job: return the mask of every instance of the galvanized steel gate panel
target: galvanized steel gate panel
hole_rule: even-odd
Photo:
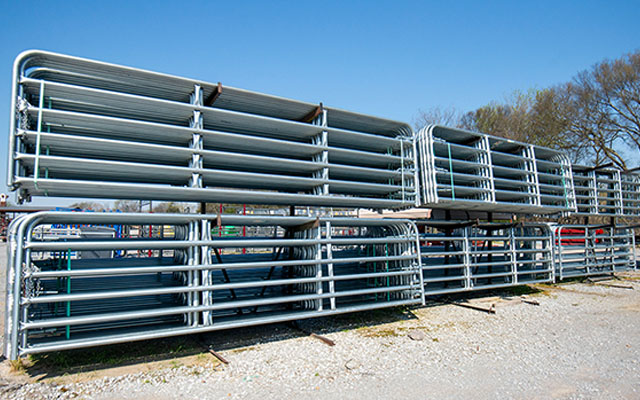
[[[208,331],[424,302],[417,237],[414,224],[410,221],[348,218],[263,217],[98,213],[69,213],[45,212],[19,218],[11,225],[8,306],[5,351],[10,358],[26,354]],[[148,225],[168,234],[162,238],[147,238],[124,234],[107,238],[87,238],[39,234],[39,230],[51,224],[117,227],[120,232],[135,230],[147,233]],[[266,236],[217,237],[215,227],[219,224],[260,228]],[[100,259],[86,259],[82,256],[89,251],[106,251]]]
[[[403,123],[322,106],[194,80],[40,51],[22,53],[15,61],[14,71],[8,183],[26,200],[31,196],[61,196],[221,202],[233,202],[240,198],[244,203],[382,208],[401,208],[414,205],[416,200],[414,147],[411,128]]]

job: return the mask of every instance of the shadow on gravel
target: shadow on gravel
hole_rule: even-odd
[[[408,307],[398,307],[306,320],[298,322],[299,329],[288,323],[282,323],[212,332],[206,334],[190,335],[82,349],[31,355],[20,368],[27,376],[41,380],[84,372],[88,372],[160,361],[167,361],[178,358],[203,354],[209,357],[208,348],[218,351],[244,351],[248,347],[260,344],[307,336],[304,331],[311,331],[318,334],[325,334],[417,318]],[[319,346],[325,345],[319,342]]]
[[[533,285],[521,285],[523,286],[518,286],[495,289],[481,290],[463,293],[458,293],[432,298],[436,301],[440,300],[443,301],[461,301],[486,298],[487,297],[498,297],[505,300],[516,297],[525,296],[534,296],[548,294],[542,285],[531,286]]]
[[[208,350],[240,352],[249,347],[264,343],[275,342],[292,338],[308,336],[305,331],[322,335],[366,327],[371,327],[399,321],[418,319],[412,311],[423,306],[415,306],[374,310],[298,321],[299,329],[288,323],[281,323],[213,332],[205,334],[183,336],[82,349],[32,355],[26,363],[23,371],[30,377],[40,380],[83,372],[88,372],[160,361],[166,361],[178,358],[203,354],[209,356]],[[501,290],[472,292],[444,297],[429,297],[426,307],[440,306],[445,301],[480,298],[490,295],[505,297],[541,294],[543,290],[527,286],[520,286]],[[234,362],[231,355],[230,362]],[[319,346],[325,345],[319,342]]]

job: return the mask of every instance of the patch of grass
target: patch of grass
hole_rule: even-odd
[[[551,296],[550,292],[549,291],[557,288],[561,285],[558,283],[537,283],[536,285],[535,283],[535,288],[539,290],[539,293],[544,295]]]
[[[617,275],[616,277],[621,280],[632,281],[640,281],[640,276],[621,275]]]
[[[9,361],[10,367],[11,372],[18,373],[24,373],[30,365],[30,360],[28,359],[22,358],[20,357],[16,360],[11,360]]]
[[[558,283],[548,284],[551,286],[559,286],[569,284],[578,283],[582,283],[586,281],[588,277],[568,277],[570,278],[565,278],[561,281],[557,282]]]
[[[72,360],[68,353],[64,352],[54,352],[47,354],[38,354],[34,355],[34,360],[37,365],[44,365],[51,366],[55,368],[67,369],[71,366]]]
[[[580,286],[574,287],[566,284],[581,282],[579,279],[575,279],[567,283],[564,281],[560,283],[552,284],[536,284],[536,287],[547,288],[550,290],[564,292],[575,293],[592,296],[601,297],[607,297],[607,295],[603,293],[592,292],[584,290],[580,290]],[[553,295],[549,292],[548,297],[556,298],[557,296]]]
[[[396,337],[401,335],[395,329],[391,328],[384,328],[380,329],[374,328],[368,328],[360,328],[358,331],[362,336],[372,338]]]
[[[331,317],[332,323],[344,327],[341,331],[348,331],[353,329],[357,329],[387,322],[394,322],[412,319],[417,319],[416,315],[412,312],[411,308],[406,306],[396,307],[378,309],[355,313],[343,314]]]
[[[172,354],[176,353],[180,353],[184,351],[185,347],[183,343],[179,343],[176,347],[169,350],[169,353]]]
[[[237,354],[248,351],[253,350],[257,347],[254,346],[251,346],[247,347],[239,348],[231,350],[232,353]]]
[[[77,372],[89,369],[108,368],[140,362],[156,361],[191,354],[198,354],[202,352],[202,346],[192,338],[185,337],[161,339],[105,346],[83,349],[46,353],[33,355],[33,361],[28,370],[43,370],[56,375],[66,373],[66,371]]]
[[[527,285],[522,285],[520,286],[511,287],[501,290],[505,295],[514,297],[526,295],[537,295],[544,294],[544,290],[540,289],[539,287],[535,287]]]

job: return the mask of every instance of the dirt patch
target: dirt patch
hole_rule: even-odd
[[[89,364],[67,369],[50,369],[31,360],[22,361],[26,366],[19,371],[11,371],[11,379],[24,383],[45,382],[58,384],[58,385],[84,382],[106,377],[117,377],[122,375],[153,371],[161,369],[210,365],[216,367],[221,364],[217,359],[208,353],[201,353],[196,355],[180,356],[166,360],[150,361],[130,359],[128,364],[110,367],[99,364]],[[5,359],[1,370],[11,369],[11,363]]]
[[[640,303],[636,303],[634,304],[629,304],[621,307],[621,309],[628,311],[640,312]]]

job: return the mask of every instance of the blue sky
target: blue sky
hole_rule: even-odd
[[[209,2],[115,1],[93,2],[35,1],[23,2],[0,0],[0,127],[8,133],[11,68],[13,60],[21,50],[38,48],[211,81],[244,88],[410,122],[420,108],[437,106],[471,110],[493,100],[500,100],[513,91],[544,87],[568,80],[577,72],[605,58],[614,58],[640,48],[640,1],[430,1],[348,1],[298,2],[262,1]],[[5,188],[7,148],[4,144],[0,153],[0,189]]]

